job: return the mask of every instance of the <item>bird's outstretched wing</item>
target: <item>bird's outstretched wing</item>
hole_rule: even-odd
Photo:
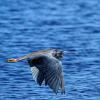
[[[65,94],[64,82],[62,72],[62,67],[60,62],[55,58],[51,57],[52,58],[45,56],[38,56],[40,57],[36,57],[28,59],[28,62],[32,70],[33,76],[33,77],[37,82],[40,86],[44,80],[45,81],[45,85],[49,85],[50,88],[57,94],[59,89],[60,89],[62,94]]]

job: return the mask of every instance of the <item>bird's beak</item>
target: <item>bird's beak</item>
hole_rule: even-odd
[[[64,54],[68,54],[70,52],[68,51],[63,51]]]
[[[64,54],[78,54],[74,51],[63,51]]]
[[[12,58],[10,59],[8,59],[7,62],[18,62],[18,59]]]

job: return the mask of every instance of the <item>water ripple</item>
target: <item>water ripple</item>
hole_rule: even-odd
[[[100,13],[99,8],[100,10],[99,0],[92,0],[94,1],[88,0],[84,1],[80,0],[74,1],[76,0],[64,1],[51,0],[47,1],[45,0],[41,2],[41,0],[24,0],[20,1],[16,0],[1,0],[0,3],[0,57],[1,55],[0,62],[1,62],[0,67],[0,100],[50,100],[48,99],[57,100],[67,100],[65,99],[72,100],[100,100],[100,76],[99,72],[100,68],[100,19]],[[77,52],[77,54],[71,55],[65,55],[63,59],[62,58],[63,64],[64,75],[65,81],[66,95],[62,95],[58,94],[58,95],[53,94],[49,88],[44,86],[40,87],[33,81],[30,69],[26,61],[17,63],[13,63],[11,64],[6,62],[6,59],[13,57],[17,57],[25,55],[30,52],[42,49],[46,49],[49,48],[58,48],[64,50],[70,50]]]

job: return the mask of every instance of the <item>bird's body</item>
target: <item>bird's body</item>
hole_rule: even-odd
[[[60,91],[61,89],[61,93],[64,94],[65,92],[64,82],[62,70],[62,65],[60,59],[62,56],[63,52],[59,50],[55,49],[48,49],[50,50],[46,50],[35,52],[34,52],[23,57],[21,57],[17,59],[10,59],[7,61],[11,62],[15,62],[20,61],[26,59],[28,60],[29,65],[30,65],[33,76],[33,78],[39,85],[43,85],[42,84],[44,81],[46,86],[47,85],[57,94],[59,89]]]

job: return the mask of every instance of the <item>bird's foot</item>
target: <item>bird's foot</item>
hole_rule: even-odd
[[[18,59],[12,58],[10,59],[8,59],[7,62],[18,62]]]

